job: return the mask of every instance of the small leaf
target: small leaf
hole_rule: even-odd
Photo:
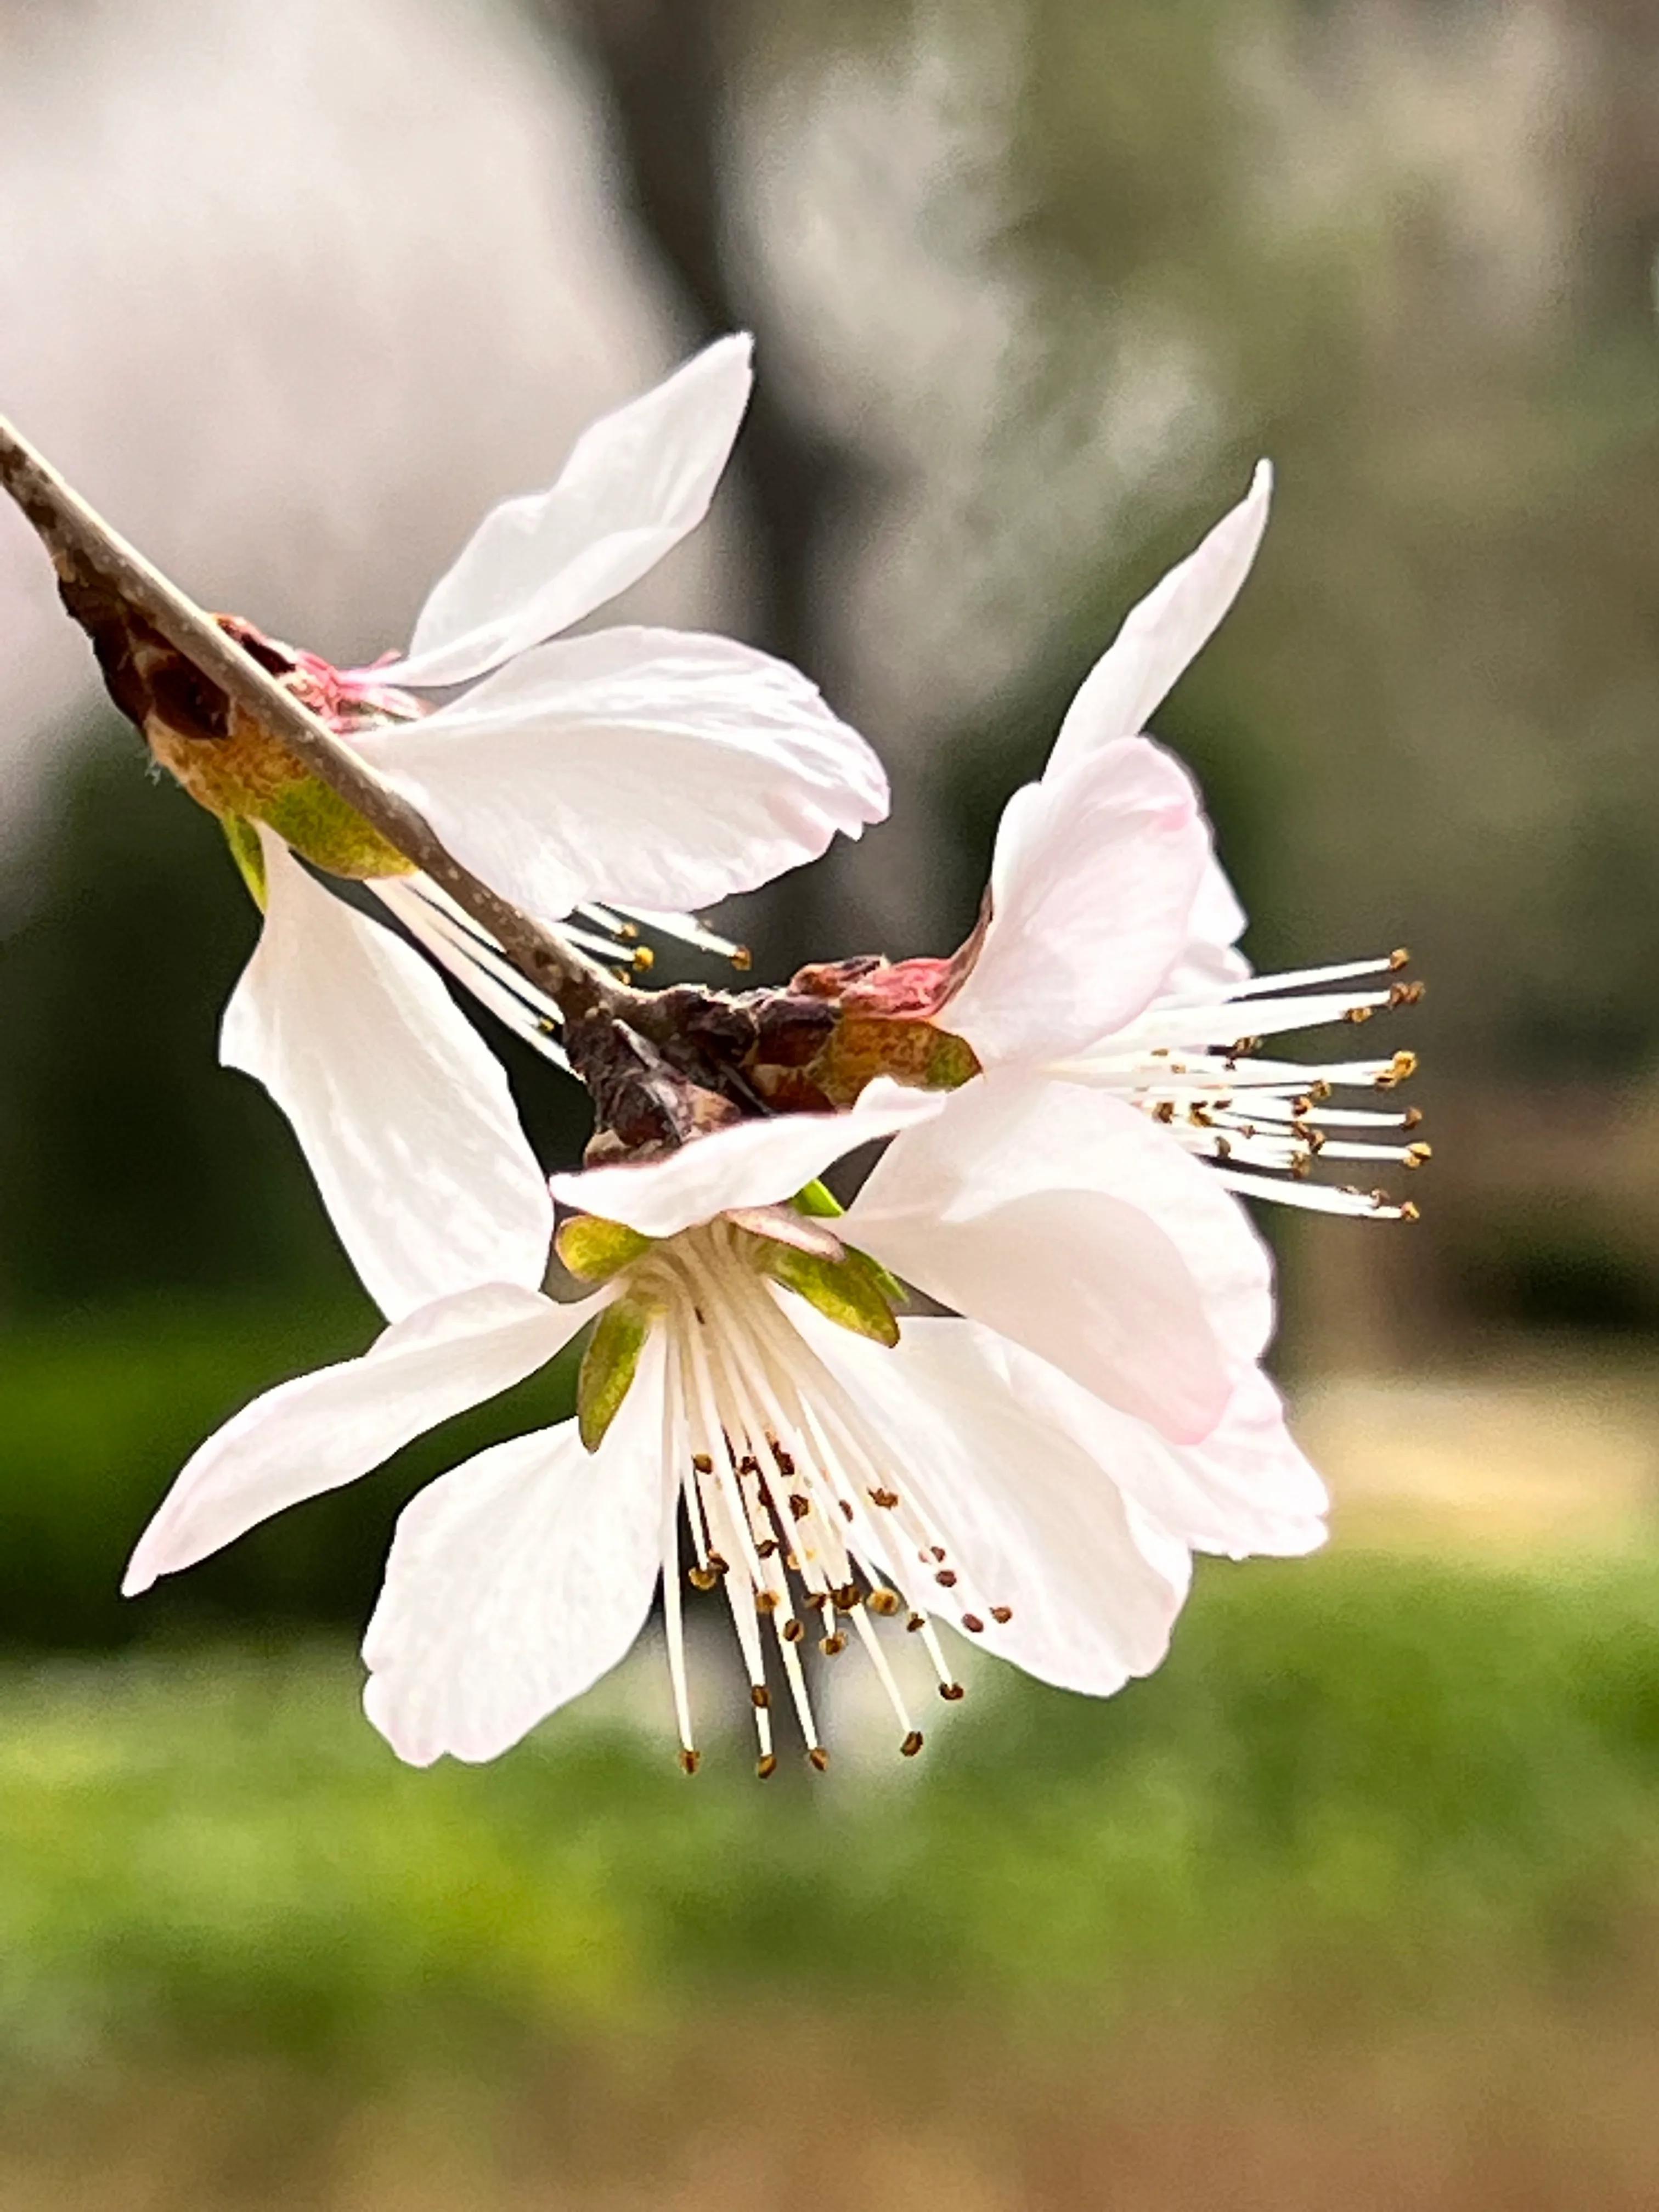
[[[575,1215],[562,1222],[554,1240],[558,1257],[571,1273],[586,1281],[605,1282],[642,1256],[654,1241],[627,1226],[593,1215]]]
[[[851,1331],[891,1347],[899,1341],[899,1328],[873,1263],[859,1252],[849,1250],[842,1261],[830,1261],[775,1243],[761,1247],[759,1261],[765,1273],[801,1297],[830,1320]]]
[[[629,1393],[657,1311],[644,1301],[623,1296],[607,1305],[599,1317],[580,1369],[577,1389],[577,1414],[580,1438],[589,1453],[596,1451]]]

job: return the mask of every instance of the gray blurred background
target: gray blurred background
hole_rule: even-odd
[[[713,335],[750,326],[760,390],[713,520],[627,603],[651,620],[718,626],[792,657],[873,741],[893,774],[891,821],[731,924],[763,975],[801,958],[946,950],[977,902],[996,817],[1128,605],[1240,493],[1269,453],[1278,469],[1274,518],[1237,611],[1158,719],[1205,782],[1260,966],[1410,945],[1431,994],[1385,1048],[1409,1045],[1435,1158],[1416,1228],[1270,1223],[1284,1263],[1292,1396],[1338,1495],[1338,1559],[1213,1598],[1240,1613],[1224,1709],[1348,1870],[1328,1892],[1394,1900],[1357,1951],[1367,1990],[1411,1929],[1441,1925],[1427,1894],[1376,1875],[1402,1729],[1444,1760],[1464,1901],[1506,1899],[1491,1958],[1450,1935],[1434,1986],[1456,2018],[1491,1986],[1492,2016],[1446,2033],[1462,2054],[1517,2018],[1518,1988],[1542,2023],[1468,2109],[1527,2112],[1514,2169],[1425,2086],[1448,2078],[1419,1990],[1379,2045],[1396,2087],[1344,2082],[1325,2164],[1283,2087],[1239,2090],[1229,2005],[1297,1986],[1300,1953],[1227,1969],[1230,1995],[1201,1975],[1172,2047],[1149,2061],[1152,2107],[1229,2081],[1240,2112],[1190,2168],[1094,2107],[1120,2047],[1093,2014],[1065,2063],[1020,2079],[1006,2128],[963,2091],[954,2166],[867,2112],[860,2125],[971,2203],[1648,2205],[1659,2138],[1533,2092],[1576,2063],[1615,2080],[1658,2054],[1651,1814],[1659,1808],[1651,1537],[1659,1500],[1659,14],[1626,0],[0,0],[0,405],[126,533],[206,601],[340,661],[406,638],[414,609],[485,506],[552,478],[575,431]],[[400,1499],[465,1444],[453,1435],[358,1493],[322,1502],[191,1578],[125,1608],[113,1595],[121,1559],[173,1468],[207,1425],[287,1372],[356,1350],[373,1325],[322,1222],[285,1127],[262,1096],[213,1065],[217,1013],[251,945],[255,917],[210,821],[146,775],[139,742],[106,704],[36,543],[0,511],[0,1634],[20,1763],[0,1787],[18,1956],[0,2017],[33,2054],[2,2203],[148,2202],[150,2168],[168,2166],[125,2117],[137,2047],[181,2038],[161,2106],[188,2112],[228,2003],[302,2105],[271,1959],[338,1954],[368,1903],[265,1917],[269,1948],[237,1955],[226,1930],[264,1878],[197,1839],[228,1885],[217,1935],[154,1896],[135,1920],[97,1865],[66,1872],[76,1822],[131,1820],[135,1848],[185,1806],[286,1777],[257,1832],[289,1859],[355,1742],[343,1639],[370,1602]],[[550,2151],[513,2168],[512,2202],[699,2202],[674,2115],[743,2098],[730,2081],[678,2087],[675,2032],[630,1997],[550,2058],[544,1988],[509,1944],[489,1972],[490,2002],[579,2106],[573,2083],[659,2066],[661,2139],[634,2177],[574,2179]],[[1516,1715],[1489,1638],[1424,1644],[1490,1602],[1529,1650],[1565,1637],[1554,1685],[1599,1728],[1617,1706],[1619,1787],[1599,1814],[1553,1752],[1534,1833],[1502,1791],[1482,1801],[1493,1835],[1456,1783]],[[311,2167],[230,2131],[252,2180],[222,2166],[153,2202],[494,2204],[483,2182],[422,2196],[407,2114],[387,2124],[386,2168]],[[1310,1603],[1336,1624],[1320,1668],[1422,1689],[1329,1722],[1360,1780],[1339,1819],[1320,1795],[1287,1680],[1283,1608]],[[1571,1913],[1628,1880],[1604,1936],[1624,1965],[1591,2028],[1543,1985],[1504,1917],[1589,1942]],[[453,1778],[397,1802],[561,1829],[570,1783]],[[95,2054],[118,2147],[78,2164],[63,2150],[54,2069]],[[76,1796],[76,1759],[125,1771],[131,1735],[179,1732],[121,1818]],[[552,1159],[580,1141],[580,1102],[511,1059],[526,1118]],[[1116,1990],[1134,1881],[1073,1838],[1074,1874],[1112,1899],[1099,1987]],[[224,1665],[244,1698],[202,1771],[185,1717]],[[1217,1859],[1160,1863],[1170,1895],[1236,1881],[1225,1801]],[[934,2045],[1007,2085],[948,1989]],[[1198,1690],[1136,1692],[1178,1765]],[[1009,1756],[1040,1795],[1049,1729],[1096,1724],[1006,1722]],[[758,2152],[722,2192],[769,2203],[799,2179]],[[1076,2121],[1075,2167],[1045,2167],[1032,2149],[1056,2099]],[[1052,1834],[988,1898],[986,1925],[1054,1858]],[[708,1899],[688,1884],[660,1955],[678,1957]],[[1286,1859],[1288,1927],[1324,1877]],[[407,2081],[348,2006],[338,2033]],[[1076,1739],[1079,1772],[1109,1766],[1110,1732]],[[389,1957],[425,1954],[405,1918],[379,1929]],[[672,1866],[681,1814],[639,1812]],[[874,1886],[913,1926],[899,1872]]]

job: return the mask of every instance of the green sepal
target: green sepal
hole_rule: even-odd
[[[890,1347],[898,1342],[900,1332],[883,1279],[884,1272],[861,1253],[849,1249],[841,1261],[831,1261],[775,1242],[761,1245],[757,1261],[766,1274],[800,1296],[828,1319],[843,1328]]]
[[[605,1282],[642,1256],[654,1240],[625,1225],[597,1216],[578,1215],[568,1218],[558,1229],[554,1243],[559,1258],[571,1273],[586,1281]]]
[[[244,817],[228,812],[218,817],[234,861],[257,906],[264,913],[267,904],[267,888],[264,854],[255,827]]]
[[[814,1179],[796,1194],[792,1202],[795,1209],[806,1217],[817,1218],[837,1218],[843,1215],[845,1209],[821,1180]]]
[[[632,1384],[658,1310],[646,1302],[624,1296],[613,1301],[600,1313],[581,1363],[577,1383],[577,1416],[580,1438],[589,1453],[596,1451],[622,1406]]]

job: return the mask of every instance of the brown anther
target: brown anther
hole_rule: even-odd
[[[708,1453],[697,1452],[692,1455],[692,1466],[695,1472],[700,1475],[710,1475],[713,1472],[713,1459]]]
[[[1390,953],[1389,963],[1389,969],[1396,971],[1404,968],[1409,963],[1410,957],[1409,951],[1402,946],[1395,949]]]
[[[954,1681],[939,1684],[939,1693],[941,1698],[947,1702],[959,1702],[965,1695],[965,1689],[962,1684]]]
[[[1218,1133],[1214,1142],[1214,1158],[1225,1161],[1232,1157],[1232,1146],[1231,1141],[1225,1135]]]
[[[1005,1625],[1012,1619],[1012,1609],[1006,1606],[994,1606],[990,1608],[992,1619],[1000,1625]]]
[[[969,1633],[981,1634],[984,1629],[984,1622],[977,1614],[968,1613],[962,1616],[962,1626]]]
[[[756,1765],[756,1776],[763,1780],[770,1778],[775,1771],[777,1763],[775,1754],[769,1753],[759,1756]]]
[[[906,1623],[907,1632],[915,1633],[926,1627],[926,1616],[921,1613],[913,1611],[908,1614]]]
[[[746,972],[752,967],[752,954],[749,947],[738,945],[733,947],[729,956],[730,963],[733,969],[740,972]]]
[[[896,1592],[884,1585],[872,1590],[867,1600],[868,1610],[881,1617],[895,1616],[900,1609],[900,1601]]]
[[[757,1710],[769,1710],[771,1702],[769,1691],[764,1685],[751,1685],[751,1705]]]
[[[745,1452],[738,1462],[738,1469],[739,1475],[749,1475],[758,1476],[760,1472],[759,1463],[751,1453]]]
[[[837,1501],[843,1517],[850,1523],[855,1517],[854,1509],[850,1501],[843,1498]]]
[[[1413,1143],[1407,1148],[1404,1163],[1408,1169],[1418,1169],[1429,1162],[1432,1156],[1431,1147],[1426,1142]]]
[[[1426,986],[1423,981],[1418,980],[1407,983],[1395,985],[1390,988],[1388,1004],[1391,1010],[1420,1002],[1425,994]]]
[[[769,1589],[763,1589],[756,1593],[755,1601],[757,1612],[769,1614],[775,1611],[779,1601],[777,1593]]]
[[[958,1580],[955,1571],[947,1568],[939,1570],[936,1572],[934,1579],[938,1584],[947,1589],[953,1588]]]
[[[898,1492],[885,1489],[874,1489],[867,1493],[872,1504],[881,1510],[891,1510],[899,1504]]]
[[[818,1772],[825,1771],[830,1763],[829,1751],[819,1746],[812,1746],[807,1753],[808,1763]]]
[[[834,1589],[832,1594],[836,1606],[842,1612],[849,1613],[856,1609],[861,1601],[860,1594],[855,1583],[850,1581]]]
[[[810,1590],[804,1594],[804,1602],[813,1610],[821,1612],[829,1601],[828,1593],[823,1590]]]
[[[688,1578],[693,1587],[700,1591],[708,1591],[714,1587],[719,1579],[718,1575],[709,1568],[694,1567],[689,1571]]]
[[[800,1642],[805,1635],[804,1625],[798,1617],[791,1616],[783,1622],[781,1634],[785,1641],[793,1644]]]
[[[1165,1125],[1172,1124],[1176,1115],[1176,1108],[1173,1101],[1161,1100],[1152,1108],[1152,1118]]]
[[[904,1738],[900,1747],[902,1755],[907,1757],[915,1757],[923,1748],[924,1738],[921,1731],[912,1730]]]
[[[1410,1200],[1406,1200],[1401,1203],[1400,1209],[1400,1217],[1407,1222],[1415,1222],[1420,1219],[1420,1211],[1415,1203]]]
[[[617,923],[615,933],[623,942],[631,943],[638,939],[641,933],[637,925],[630,921],[622,921]]]
[[[820,1650],[827,1656],[836,1656],[846,1649],[848,1638],[842,1634],[837,1632],[821,1638],[819,1647]]]
[[[1224,1055],[1230,1063],[1260,1050],[1264,1040],[1259,1036],[1243,1037],[1235,1041]]]
[[[1292,1114],[1298,1121],[1306,1116],[1311,1110],[1314,1101],[1310,1096],[1304,1095],[1291,1101]]]
[[[1347,1009],[1341,1018],[1353,1025],[1360,1025],[1372,1018],[1375,1009],[1366,1006],[1355,1006]]]
[[[795,1464],[792,1455],[776,1439],[769,1439],[773,1456],[781,1474],[787,1479],[793,1478],[795,1469]]]
[[[698,1770],[700,1764],[700,1753],[694,1747],[682,1749],[678,1756],[680,1767],[688,1775],[694,1775]]]
[[[1401,1127],[1407,1131],[1414,1129],[1421,1125],[1424,1116],[1421,1109],[1414,1106],[1407,1109],[1402,1118]]]
[[[797,1553],[791,1549],[785,1556],[785,1567],[789,1573],[799,1574],[801,1571],[801,1562]]]
[[[930,1555],[935,1561],[942,1563],[946,1558],[945,1549],[942,1547],[935,1545],[930,1547]]]
[[[1309,1152],[1294,1155],[1290,1164],[1290,1172],[1292,1177],[1299,1181],[1307,1179],[1310,1174],[1312,1166],[1312,1153]]]
[[[788,1503],[792,1516],[797,1522],[805,1518],[811,1513],[811,1501],[803,1494],[797,1492],[789,1494]]]
[[[1213,1117],[1201,1103],[1195,1102],[1188,1109],[1188,1119],[1192,1125],[1202,1128],[1213,1127]]]
[[[774,1538],[764,1538],[757,1544],[757,1556],[763,1559],[769,1559],[775,1554],[779,1547],[777,1540]]]
[[[1328,1102],[1334,1095],[1332,1084],[1322,1079],[1312,1085],[1310,1095],[1315,1103]]]

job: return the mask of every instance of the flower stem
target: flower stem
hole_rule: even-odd
[[[110,527],[4,416],[0,415],[0,482],[41,538],[64,580],[96,583],[121,599],[372,825],[390,844],[444,889],[472,919],[489,932],[514,965],[571,1020],[604,1014],[641,1029],[643,994],[614,981],[581,953],[489,889],[449,853],[424,818],[204,611]]]

